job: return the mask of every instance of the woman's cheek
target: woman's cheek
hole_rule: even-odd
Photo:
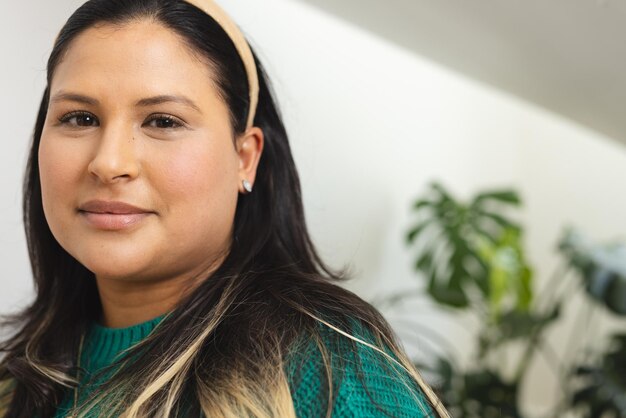
[[[65,249],[73,229],[74,209],[78,200],[81,158],[81,154],[73,147],[64,146],[64,141],[60,138],[42,136],[40,144],[38,159],[43,209],[46,221],[53,235]]]
[[[71,147],[63,146],[63,141],[54,141],[54,138],[50,138],[42,137],[39,152],[39,163],[40,179],[42,190],[42,198],[44,201],[44,206],[61,205],[68,199],[78,192],[76,182],[80,175],[80,167],[82,163],[79,152]]]
[[[191,147],[172,154],[163,160],[159,167],[155,167],[156,173],[154,186],[169,196],[177,197],[171,202],[192,200],[197,204],[211,200],[220,199],[220,195],[229,194],[230,189],[234,188],[236,181],[232,179],[237,175],[236,164],[232,157],[224,153],[220,154],[216,151],[209,149],[201,149]]]
[[[151,181],[168,209],[167,216],[163,220],[170,237],[186,241],[188,245],[197,247],[193,252],[214,253],[228,242],[232,227],[238,194],[237,183],[237,163],[228,153],[228,148],[221,153],[208,149],[189,149],[184,152],[176,153],[163,163],[159,175]]]

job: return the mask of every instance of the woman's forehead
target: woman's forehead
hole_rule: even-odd
[[[95,95],[107,95],[121,99],[127,96],[153,97],[163,95],[178,95],[188,97],[195,102],[200,100],[199,106],[206,105],[212,106],[214,100],[220,99],[211,69],[194,54],[180,36],[165,26],[149,20],[141,20],[119,25],[102,24],[88,29],[74,39],[55,70],[51,83],[51,97],[60,92],[74,92]]]

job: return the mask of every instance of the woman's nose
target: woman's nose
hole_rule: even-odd
[[[139,175],[140,167],[139,161],[137,157],[137,145],[135,141],[133,132],[131,128],[117,127],[112,126],[103,131],[94,156],[88,166],[89,173],[96,177],[103,183],[113,183],[125,179],[129,180],[135,178]]]

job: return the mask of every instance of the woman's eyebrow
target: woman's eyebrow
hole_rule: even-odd
[[[159,95],[142,99],[141,99],[135,103],[135,106],[146,107],[171,102],[182,104],[192,108],[201,114],[202,112],[199,107],[188,97],[181,95]],[[53,96],[50,101],[52,102],[67,101],[71,101],[95,106],[99,105],[99,100],[80,94],[61,91]]]
[[[98,100],[79,94],[69,92],[65,92],[61,91],[53,96],[50,100],[51,103],[55,102],[66,101],[71,101],[85,104],[94,105],[94,106],[99,104]]]
[[[139,100],[135,105],[144,107],[149,106],[156,105],[169,102],[173,102],[185,105],[192,108],[198,112],[202,113],[200,109],[192,100],[185,96],[179,95],[161,95],[157,96],[146,98]]]

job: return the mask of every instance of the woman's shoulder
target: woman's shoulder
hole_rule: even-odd
[[[330,405],[333,417],[409,417],[414,418],[434,416],[424,393],[408,371],[399,361],[392,348],[375,336],[375,332],[366,323],[354,318],[348,318],[341,327],[325,321],[318,324],[316,331],[303,335],[292,347],[287,358],[286,369],[295,406],[298,417],[313,417],[324,416]]]

